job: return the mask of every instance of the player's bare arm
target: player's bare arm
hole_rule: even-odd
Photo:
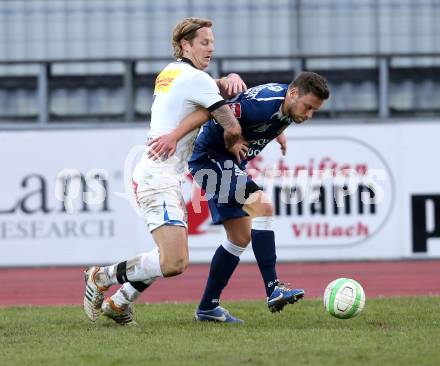
[[[158,137],[149,142],[150,149],[148,155],[150,159],[155,160],[163,156],[171,157],[175,152],[178,141],[184,136],[195,129],[200,128],[210,117],[209,113],[205,108],[201,108],[192,113],[183,120],[176,129],[169,133]],[[214,111],[213,112],[213,116],[217,115],[227,121],[225,124],[228,129],[228,133],[224,126],[220,123],[225,130],[225,144],[229,151],[236,157],[239,162],[245,158],[248,148],[248,144],[241,137],[241,129],[235,118],[230,110],[227,106],[223,106]],[[225,112],[216,113],[219,109],[223,109],[226,108]],[[229,145],[226,141],[232,141]],[[238,132],[238,138],[235,137]]]
[[[239,163],[241,160],[244,156],[239,152],[247,151],[247,146],[241,134],[241,127],[231,110],[227,105],[224,105],[211,112],[211,114],[219,124],[223,127],[224,131],[224,136],[225,146],[236,158]]]
[[[200,127],[210,118],[210,114],[206,108],[200,108],[192,113],[182,120],[178,126],[174,130],[167,134],[155,138],[148,143],[150,147],[148,155],[149,159],[155,160],[163,156],[171,157],[176,150],[177,142],[188,133]]]

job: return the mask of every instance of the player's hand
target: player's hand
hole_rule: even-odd
[[[220,80],[220,88],[221,94],[225,99],[229,99],[246,90],[247,90],[247,87],[245,83],[238,74],[232,73],[225,77]]]
[[[175,153],[177,144],[177,139],[170,133],[155,138],[148,143],[148,145],[150,148],[148,152],[148,158],[155,160],[162,157],[166,159],[170,157]]]
[[[248,150],[248,143],[244,140],[241,137],[236,143],[231,146],[226,148],[234,155],[234,156],[239,164],[246,158]]]
[[[286,137],[283,132],[276,139],[277,142],[279,143],[282,156],[284,156],[286,155],[287,147],[287,141]]]

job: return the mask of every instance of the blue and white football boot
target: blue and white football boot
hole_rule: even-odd
[[[195,320],[200,321],[222,322],[225,323],[244,323],[244,321],[233,316],[225,309],[220,306],[218,306],[211,310],[203,310],[197,309],[195,313]]]
[[[267,303],[269,310],[273,313],[282,311],[284,307],[288,304],[293,304],[303,298],[305,293],[303,289],[291,289],[286,285],[282,283],[278,283],[275,287],[273,292],[267,299]]]

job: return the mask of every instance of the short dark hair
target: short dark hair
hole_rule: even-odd
[[[300,96],[305,95],[309,93],[313,93],[317,97],[322,100],[328,99],[330,95],[330,92],[325,78],[318,74],[313,72],[300,72],[292,82],[289,86],[289,89],[293,88],[293,87],[297,89]]]

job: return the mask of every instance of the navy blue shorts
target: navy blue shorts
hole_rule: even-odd
[[[229,157],[218,157],[204,156],[195,160],[190,160],[189,164],[190,172],[197,183],[205,192],[205,194],[214,225],[229,219],[248,216],[242,209],[243,204],[250,194],[251,194],[261,189],[245,171],[239,166]]]

